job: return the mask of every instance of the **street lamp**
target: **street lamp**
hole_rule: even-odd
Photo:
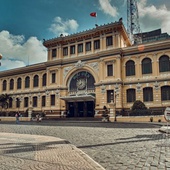
[[[117,121],[116,114],[116,99],[119,94],[117,94],[117,90],[115,90],[115,121]]]

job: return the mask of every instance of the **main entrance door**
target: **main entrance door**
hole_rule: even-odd
[[[94,101],[86,101],[82,102],[69,102],[68,105],[68,117],[94,117],[95,112],[94,109],[95,105],[94,107]]]

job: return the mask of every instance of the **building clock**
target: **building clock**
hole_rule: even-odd
[[[86,80],[82,78],[80,79],[78,79],[76,84],[78,89],[81,90],[85,88],[86,86]]]

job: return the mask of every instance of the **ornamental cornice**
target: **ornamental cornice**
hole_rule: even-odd
[[[97,72],[99,71],[99,66],[98,62],[92,62],[94,63],[89,63],[88,65]]]

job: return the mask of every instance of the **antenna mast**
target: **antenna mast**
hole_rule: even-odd
[[[140,43],[141,43],[141,39],[140,35],[141,31],[140,29],[139,20],[138,9],[136,0],[127,0],[127,31],[131,40],[133,44]]]

